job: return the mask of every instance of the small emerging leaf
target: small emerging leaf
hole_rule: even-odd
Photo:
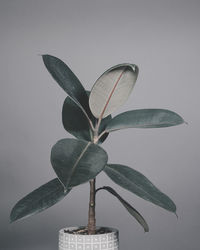
[[[108,186],[104,186],[104,187],[97,189],[97,191],[102,189],[106,190],[116,197],[133,217],[135,218],[144,229],[145,232],[148,232],[149,230],[148,224],[147,224],[145,220],[139,212],[134,208],[118,194],[115,190]]]
[[[89,100],[89,104],[91,111],[95,117],[101,119],[107,116],[112,113],[126,101],[130,94],[135,84],[138,74],[138,67],[135,65],[126,63],[128,64],[123,64],[117,65],[109,69],[98,78],[93,87],[90,94]]]
[[[62,185],[58,179],[56,178],[43,185],[26,196],[18,202],[17,203],[13,208],[10,215],[10,221],[13,222],[20,219],[36,214],[52,206],[58,202],[62,199],[69,193],[70,189],[64,192],[64,189]]]
[[[184,123],[184,121],[181,116],[180,116],[176,113],[172,111],[163,109],[140,109],[138,110],[134,110],[125,112],[118,115],[111,120],[107,125],[105,129],[108,133],[109,132],[121,129],[130,128],[155,128],[168,127],[178,125]]]
[[[62,139],[55,144],[52,149],[51,154],[51,162],[54,169],[59,179],[63,184],[67,188],[79,185],[88,181],[91,179],[95,178],[97,174],[101,172],[105,166],[108,158],[107,154],[101,147],[90,142],[74,139]]]
[[[104,172],[117,184],[133,193],[142,198],[155,204],[156,205],[161,207],[171,212],[176,212],[176,206],[172,200],[166,195],[163,193],[150,182],[144,175],[133,169],[129,167],[123,165],[117,164],[109,164],[104,168]]]

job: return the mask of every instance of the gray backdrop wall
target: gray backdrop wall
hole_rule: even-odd
[[[199,129],[200,125],[199,106],[199,88],[200,1],[196,0],[147,0],[122,0],[82,0],[33,0],[0,0],[0,32],[1,36],[0,51],[0,87],[0,134],[1,138],[0,149],[0,249],[39,250],[57,250],[57,232],[61,227],[87,224],[88,183],[76,188],[62,201],[45,212],[13,224],[9,224],[9,214],[12,207],[19,199],[55,176],[50,164],[50,148],[57,140],[69,136],[62,127],[61,118],[61,108],[66,95],[52,79],[43,64],[40,54],[52,54],[64,60],[81,80],[86,89],[90,89],[97,78],[102,72],[111,66],[119,63],[130,62],[137,64],[140,69],[139,77],[133,92],[128,101],[118,112],[139,108],[165,108],[173,110],[183,116],[189,124],[170,128],[141,130],[137,129],[119,131],[112,134],[103,146],[109,152],[109,162],[125,164],[142,172],[157,186],[174,200],[177,206],[178,219],[172,214],[141,199],[113,184],[111,185],[142,213],[150,227],[150,232],[145,234],[142,229],[117,201],[107,193],[99,193],[97,200],[97,225],[119,227],[121,250],[199,250],[200,223],[199,214],[200,207],[199,190],[200,171],[199,166],[200,157],[199,150],[200,146]],[[110,181],[103,173],[97,179],[97,185],[109,185]]]

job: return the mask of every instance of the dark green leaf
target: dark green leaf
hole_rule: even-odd
[[[78,104],[82,107],[83,107],[86,112],[89,112],[88,97],[87,93],[82,85],[79,80],[71,70],[64,62],[57,58],[53,56],[49,55],[42,55],[45,66],[54,79],[60,86],[60,87],[64,89],[67,94]]]
[[[116,197],[133,217],[139,222],[144,229],[145,232],[148,232],[149,230],[148,224],[147,224],[145,220],[139,212],[134,208],[118,194],[115,190],[108,186],[104,186],[104,187],[98,189],[97,191],[102,189],[106,190]]]
[[[123,165],[115,164],[108,164],[104,169],[105,173],[117,184],[135,194],[142,198],[155,204],[167,210],[175,213],[176,211],[176,206],[172,200],[166,195],[163,193],[150,182],[144,175],[133,169],[129,167]]]
[[[184,121],[181,116],[169,110],[161,109],[140,109],[138,110],[134,110],[125,112],[118,115],[111,120],[107,125],[105,130],[108,132],[126,128],[157,128],[173,126],[178,125],[184,123]]]
[[[13,208],[10,215],[10,221],[13,222],[20,219],[36,214],[52,206],[62,199],[69,193],[70,189],[68,189],[65,193],[63,187],[59,180],[56,178],[43,185],[26,196],[18,202],[17,203]]]
[[[80,107],[72,100],[68,97],[67,97],[64,102],[62,112],[62,120],[64,128],[71,134],[75,136],[76,138],[81,139],[88,141],[91,141],[93,136],[90,127],[88,120]],[[99,132],[100,134],[104,129],[107,124],[111,119],[111,115],[109,115],[101,121]],[[107,132],[105,135],[100,138],[99,143],[101,143],[107,138],[108,134]],[[92,122],[94,126],[97,121],[96,118],[91,114],[92,116],[90,117]],[[89,96],[89,92],[87,91],[87,92]]]
[[[99,134],[103,131],[104,131],[106,126],[108,123],[112,118],[112,116],[110,115],[106,117],[101,120],[101,122],[99,130]],[[103,143],[106,139],[108,137],[109,133],[105,133],[99,140],[99,143]]]
[[[74,139],[62,139],[55,144],[52,149],[51,154],[51,162],[54,169],[58,177],[65,187],[67,188],[79,185],[88,181],[91,179],[95,178],[98,173],[102,171],[106,164],[108,158],[107,154],[101,147],[90,142]]]
[[[88,141],[91,141],[92,136],[92,132],[90,128],[90,126],[86,117],[78,105],[72,100],[68,97],[67,97],[64,102],[62,112],[62,119],[63,125],[66,131],[75,136],[76,138],[81,139]]]

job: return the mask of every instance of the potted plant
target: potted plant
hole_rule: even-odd
[[[69,138],[61,139],[52,147],[51,154],[51,163],[57,177],[32,192],[19,201],[13,208],[10,215],[11,222],[36,214],[52,206],[65,197],[73,188],[89,181],[90,186],[89,203],[88,222],[87,226],[61,229],[59,233],[59,250],[76,249],[92,250],[103,249],[119,249],[118,242],[118,230],[110,228],[100,228],[96,226],[95,211],[95,202],[97,193],[101,190],[105,190],[116,197],[126,209],[139,223],[143,227],[145,232],[150,230],[145,220],[139,212],[130,204],[126,201],[110,186],[96,187],[95,181],[98,174],[103,170],[110,179],[123,188],[150,202],[176,214],[176,207],[174,203],[168,196],[163,193],[142,174],[130,167],[119,164],[114,164],[108,163],[108,156],[104,149],[100,146],[105,140],[111,132],[121,129],[130,128],[159,128],[173,126],[184,123],[184,121],[177,113],[164,109],[141,109],[128,111],[120,114],[112,118],[111,114],[128,99],[137,79],[139,71],[137,65],[126,63],[117,65],[109,69],[99,77],[92,88],[91,92],[86,91],[78,79],[65,63],[53,56],[49,55],[43,55],[42,58],[47,69],[54,79],[68,95],[64,102],[62,112],[62,119],[63,125],[67,132],[73,135],[76,139]]]

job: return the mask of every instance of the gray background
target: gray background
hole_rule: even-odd
[[[126,130],[112,133],[103,146],[109,154],[109,161],[130,166],[142,172],[157,186],[171,197],[177,205],[178,219],[172,214],[141,199],[113,184],[112,186],[142,213],[150,227],[150,232],[145,234],[140,226],[134,221],[117,200],[107,193],[100,192],[97,198],[97,225],[117,227],[120,231],[121,250],[199,250],[200,225],[199,212],[200,208],[199,189],[200,172],[199,167],[200,156],[199,151],[200,146],[199,129],[200,125],[199,110],[199,88],[200,1],[168,0],[129,1],[107,0],[75,0],[71,1],[63,0],[0,0],[0,76],[1,80],[0,103],[0,141],[0,249],[39,250],[57,250],[57,231],[64,226],[83,225],[87,224],[88,183],[76,188],[62,201],[53,207],[38,215],[13,224],[9,224],[9,214],[12,207],[19,199],[44,183],[55,177],[49,159],[51,146],[59,139],[69,136],[62,127],[61,118],[61,110],[65,95],[64,91],[54,82],[44,66],[40,54],[48,53],[57,56],[66,62],[80,79],[86,89],[90,89],[99,75],[109,67],[119,63],[128,62],[137,64],[140,69],[139,77],[133,92],[128,101],[118,112],[139,108],[166,108],[178,112],[189,124],[170,128],[142,130],[138,129]],[[111,184],[109,179],[102,172],[97,179],[97,186]]]

